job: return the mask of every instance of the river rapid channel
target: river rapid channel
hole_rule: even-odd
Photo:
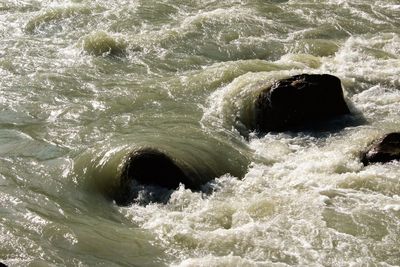
[[[231,0],[224,1],[133,0],[0,0],[0,261],[9,266],[309,266],[400,266],[400,163],[374,164],[364,167],[359,156],[373,141],[387,133],[400,130],[400,2],[396,0]],[[257,92],[279,79],[302,73],[329,73],[340,78],[351,114],[329,121],[317,129],[297,131],[273,132],[263,135],[248,131],[239,121],[248,119]],[[104,195],[118,177],[124,157],[141,146],[158,148],[192,166],[206,166],[218,173],[217,178],[204,185],[202,192],[194,192],[182,186],[171,192],[167,203],[132,204],[121,208]]]

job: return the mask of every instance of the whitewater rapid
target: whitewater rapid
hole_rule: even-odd
[[[397,0],[245,1],[159,1],[4,0],[0,4],[0,260],[10,266],[328,266],[400,266],[400,162],[362,166],[360,155],[373,141],[387,133],[400,130],[400,7]],[[249,119],[255,95],[276,80],[301,73],[329,73],[341,79],[346,101],[352,114],[330,121],[321,131],[273,132],[260,136],[250,131],[240,122]],[[145,146],[159,147],[193,165],[209,164],[210,168],[229,170],[205,185],[202,192],[195,192],[183,187],[171,192],[167,203],[133,204],[127,207],[119,207],[103,195],[119,176],[125,157],[133,150]]]

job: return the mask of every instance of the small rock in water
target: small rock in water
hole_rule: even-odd
[[[303,126],[306,123],[313,121],[319,121],[341,115],[351,113],[344,99],[343,92],[340,79],[334,76],[326,74],[320,75],[301,74],[277,82],[270,87],[261,92],[255,103],[255,130],[261,133],[272,131],[284,131]]]
[[[202,190],[204,185],[216,178],[228,173],[235,177],[241,178],[247,171],[249,162],[247,158],[241,154],[237,156],[233,155],[229,157],[221,156],[221,153],[216,151],[215,147],[210,147],[210,151],[198,150],[198,147],[188,147],[188,149],[178,149],[165,147],[163,146],[155,148],[151,146],[147,147],[143,146],[135,149],[125,156],[122,157],[116,156],[115,161],[108,158],[110,166],[106,163],[102,163],[97,176],[105,178],[104,185],[100,180],[96,184],[100,185],[99,190],[106,194],[107,198],[114,200],[119,205],[128,205],[133,203],[142,204],[146,204],[151,202],[164,203],[168,201],[171,194],[182,185],[187,189],[198,191]],[[112,169],[112,174],[106,172]],[[110,179],[113,174],[116,175]]]
[[[177,189],[180,183],[184,184],[187,188],[193,189],[197,187],[193,183],[187,176],[178,164],[170,157],[164,153],[155,149],[149,148],[145,148],[133,152],[126,161],[121,175],[121,179],[119,189],[114,194],[114,199],[118,205],[129,205],[134,199],[138,185],[142,185],[155,186],[167,189]]]
[[[371,147],[368,151],[363,154],[362,158],[362,162],[365,166],[374,163],[383,163],[388,162],[394,160],[400,160],[400,132],[394,132],[386,135]]]
[[[86,37],[83,42],[83,49],[87,52],[92,55],[99,56],[107,55],[114,56],[119,56],[124,54],[126,48],[126,44],[122,40],[118,40],[110,36],[104,32],[96,32]]]

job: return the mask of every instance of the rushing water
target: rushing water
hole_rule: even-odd
[[[0,0],[0,261],[12,266],[240,266],[393,266],[400,265],[400,162],[363,167],[358,156],[372,141],[386,133],[400,130],[400,2],[396,0],[230,0],[226,1],[130,0]],[[261,137],[248,132],[238,121],[246,119],[253,99],[259,90],[277,79],[300,73],[331,73],[341,79],[352,115],[333,121],[319,130],[296,132],[271,133]],[[194,165],[208,165],[222,174],[203,189],[210,193],[193,192],[181,187],[173,193],[167,203],[119,207],[104,197],[104,193],[117,179],[123,159],[131,150],[144,146],[160,148]]]

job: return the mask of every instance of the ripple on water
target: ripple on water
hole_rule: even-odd
[[[4,157],[32,157],[41,160],[46,160],[56,158],[62,156],[67,152],[64,149],[54,144],[44,141],[39,141],[35,140],[30,136],[20,131],[14,130],[0,130],[0,155]]]
[[[67,6],[51,8],[48,9],[35,16],[28,21],[24,29],[29,33],[35,33],[36,31],[40,31],[49,27],[57,27],[56,24],[64,20],[68,20],[72,21],[77,19],[77,17],[82,16],[88,16],[92,13],[91,9],[85,6],[79,5],[75,5],[71,6]]]

